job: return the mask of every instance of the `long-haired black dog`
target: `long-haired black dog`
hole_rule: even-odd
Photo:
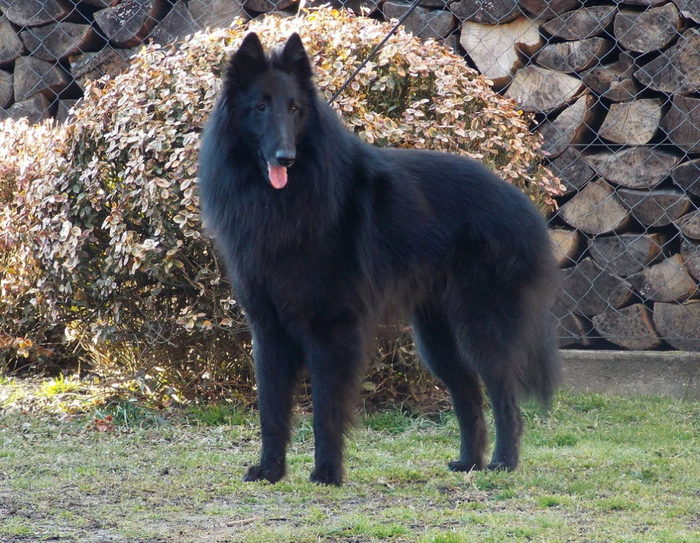
[[[549,400],[557,383],[559,362],[549,311],[557,278],[544,221],[527,197],[473,160],[439,152],[378,148],[363,143],[345,128],[335,113],[316,95],[309,58],[297,33],[266,57],[257,35],[250,33],[229,61],[221,93],[202,138],[199,173],[204,221],[214,235],[251,328],[262,432],[262,451],[259,464],[249,468],[244,479],[278,481],[284,474],[293,395],[303,367],[310,371],[316,463],[310,479],[318,483],[341,484],[343,476],[343,436],[349,425],[367,340],[386,305],[400,304],[410,317],[418,349],[426,366],[448,387],[461,430],[460,458],[449,464],[451,470],[514,469],[518,462],[522,423],[517,400],[526,394]],[[491,462],[485,467],[486,431],[480,382],[488,389],[495,418],[496,442]]]

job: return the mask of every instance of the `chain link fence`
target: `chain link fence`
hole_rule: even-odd
[[[606,348],[700,350],[700,0],[601,0],[594,2],[579,0],[423,0],[403,23],[416,36],[441,40],[493,82],[494,89],[516,100],[524,111],[535,113],[534,130],[543,134],[546,159],[567,189],[550,221],[557,257],[563,270],[563,287],[555,308],[561,346],[593,346]],[[293,14],[306,5],[293,0],[0,0],[0,118],[64,119],[71,106],[81,97],[86,81],[122,70],[136,47],[149,40],[165,45],[205,27],[226,26],[237,17],[252,18],[271,11]],[[397,19],[407,12],[410,3],[393,0],[344,0],[330,3],[374,18]]]

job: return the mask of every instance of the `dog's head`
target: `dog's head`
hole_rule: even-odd
[[[311,63],[298,34],[292,34],[285,44],[274,49],[267,57],[256,33],[249,33],[244,39],[240,47],[232,56],[227,68],[223,90],[234,111],[237,125],[242,134],[257,151],[263,172],[267,172],[270,184],[277,189],[283,189],[287,183],[287,169],[292,167],[296,158],[298,137],[307,119],[313,91]]]

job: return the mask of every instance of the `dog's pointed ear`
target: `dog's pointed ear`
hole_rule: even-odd
[[[267,69],[267,61],[263,47],[257,34],[252,32],[245,36],[238,50],[232,55],[228,65],[226,74],[227,84],[235,86],[239,86],[251,80],[254,76],[263,72]]]
[[[290,73],[294,73],[303,78],[311,78],[313,74],[310,60],[304,47],[301,38],[298,33],[292,33],[285,44],[281,54],[281,68]]]

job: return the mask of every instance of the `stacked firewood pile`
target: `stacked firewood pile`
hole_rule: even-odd
[[[700,0],[491,0],[423,0],[403,24],[416,35],[443,40],[492,81],[496,89],[520,103],[523,110],[535,113],[548,161],[567,187],[558,211],[551,217],[552,234],[564,275],[564,286],[556,308],[562,345],[615,345],[631,349],[671,348],[700,351]],[[62,118],[81,93],[86,80],[121,70],[133,49],[148,39],[164,45],[203,27],[227,25],[236,16],[251,17],[270,11],[296,12],[300,0],[0,0],[0,117]],[[333,4],[387,19],[402,17],[410,3],[397,0],[333,0]],[[305,5],[323,4],[322,0],[308,0]]]

